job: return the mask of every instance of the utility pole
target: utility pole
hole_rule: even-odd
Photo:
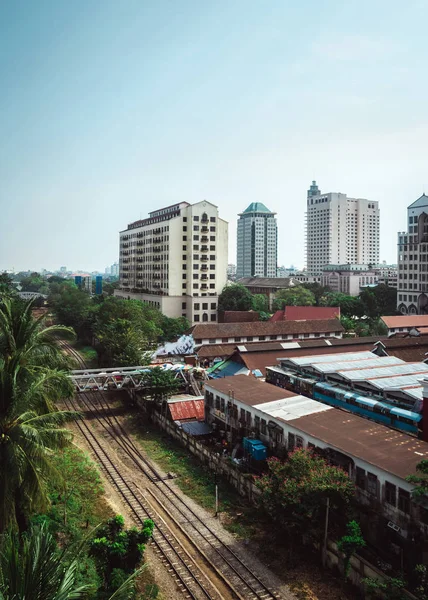
[[[327,498],[326,506],[325,521],[325,525],[324,536],[322,552],[322,562],[323,566],[325,566],[327,557],[327,543],[328,529],[329,515],[329,511],[330,501],[328,496]]]
[[[217,471],[215,471],[215,517],[218,518],[218,490],[217,475]]]

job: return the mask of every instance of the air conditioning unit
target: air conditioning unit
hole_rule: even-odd
[[[387,525],[390,528],[397,532],[400,532],[401,530],[401,528],[392,522],[390,520]]]

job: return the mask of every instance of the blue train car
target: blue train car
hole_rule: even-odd
[[[411,411],[395,407],[392,405],[356,394],[331,385],[326,383],[318,382],[314,386],[312,395],[314,399],[332,406],[338,407],[380,423],[387,425],[414,435],[418,435],[422,418],[421,414]]]

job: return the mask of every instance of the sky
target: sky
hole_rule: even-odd
[[[277,213],[279,234],[278,264],[303,266],[306,191],[314,178],[323,192],[338,192],[379,201],[381,213],[381,259],[396,263],[396,232],[406,228],[406,207],[428,189],[428,95],[426,26],[428,11],[427,0],[301,0],[297,3],[287,0],[79,0],[0,0],[0,269],[60,269],[100,270],[118,260],[120,230],[153,210],[182,201],[193,203],[205,199],[219,206],[220,216],[229,222],[229,262],[236,262],[236,218],[252,202],[261,202]]]

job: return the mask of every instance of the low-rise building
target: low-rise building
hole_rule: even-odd
[[[414,473],[420,460],[428,459],[428,443],[336,408],[332,408],[286,390],[272,390],[270,385],[241,375],[208,382],[205,387],[205,412],[207,421],[232,443],[244,437],[255,437],[268,446],[273,454],[278,455],[298,447],[313,449],[323,454],[329,462],[344,469],[356,484],[360,511],[359,519],[363,526],[364,535],[369,542],[383,550],[386,544],[392,552],[413,554],[411,559],[422,560],[423,542],[428,536],[428,511],[425,506],[412,500],[412,485],[405,478]]]
[[[284,278],[274,277],[270,278],[256,277],[245,277],[237,280],[237,283],[245,287],[253,294],[263,294],[268,298],[269,308],[271,309],[276,294],[279,290],[286,289],[293,285],[292,280],[288,277]]]
[[[205,344],[221,344],[271,340],[291,340],[317,338],[321,337],[330,338],[341,338],[343,333],[344,329],[339,319],[328,319],[326,320],[314,320],[266,322],[228,323],[204,324],[195,325],[191,330],[196,345]]]
[[[321,285],[328,287],[334,292],[340,292],[352,296],[358,296],[364,287],[378,285],[379,275],[376,269],[368,265],[359,265],[353,264],[333,265],[327,265],[322,268]]]
[[[401,333],[409,333],[411,332],[415,335],[419,335],[428,333],[428,315],[424,315],[408,314],[410,315],[396,316],[383,316],[381,319],[388,329],[388,335],[393,335]]]

